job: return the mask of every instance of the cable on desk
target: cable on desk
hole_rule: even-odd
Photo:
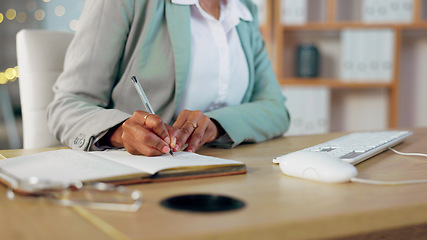
[[[130,240],[130,238],[121,232],[119,231],[111,225],[96,216],[92,214],[86,209],[82,207],[78,206],[73,206],[72,209],[82,217],[84,218],[92,224],[96,226],[101,231],[106,234],[113,239],[118,240]]]
[[[409,156],[416,156],[427,157],[427,154],[417,153],[405,153],[401,152],[389,147],[388,149],[391,150],[396,153],[400,155]]]
[[[352,182],[353,182],[369,184],[382,185],[399,185],[410,184],[423,183],[427,183],[427,179],[416,180],[398,181],[384,181],[372,180],[357,178],[353,178],[349,180]]]
[[[386,185],[399,185],[410,184],[423,183],[427,183],[427,179],[414,180],[398,181],[384,181],[372,180],[357,178],[353,178],[349,181],[354,182],[363,183],[367,184]],[[404,153],[396,150],[390,147],[387,149],[391,150],[397,154],[407,156],[416,156],[427,157],[427,154],[417,153]]]

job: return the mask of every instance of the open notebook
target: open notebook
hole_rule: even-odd
[[[84,182],[93,182],[97,181],[108,182],[114,182],[120,184],[146,182],[167,181],[218,176],[246,173],[246,167],[244,163],[236,161],[201,155],[193,153],[181,152],[174,153],[174,157],[168,154],[157,157],[149,157],[132,155],[125,151],[117,150],[86,152],[77,150],[63,149],[0,160],[0,180],[5,184],[9,186],[16,186],[17,181],[31,177],[37,177],[57,181],[71,181],[76,180]]]

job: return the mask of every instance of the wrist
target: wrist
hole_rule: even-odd
[[[109,129],[105,136],[103,137],[99,140],[100,145],[104,146],[115,147],[119,148],[123,147],[123,142],[121,137],[123,132],[121,124]]]
[[[211,118],[211,120],[214,124],[217,130],[217,134],[215,138],[216,139],[218,138],[226,133],[225,131],[219,123],[220,122],[218,122],[214,119]]]

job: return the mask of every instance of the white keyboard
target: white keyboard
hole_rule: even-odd
[[[312,151],[332,155],[341,159],[354,165],[361,162],[394,146],[402,142],[402,141],[413,133],[409,131],[380,131],[376,132],[359,132],[353,133],[307,148],[300,150],[301,151]]]

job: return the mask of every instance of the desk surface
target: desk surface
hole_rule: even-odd
[[[231,150],[223,149],[203,148],[198,153],[246,162],[248,174],[162,183],[130,185],[129,188],[141,190],[144,195],[144,204],[137,213],[127,213],[96,210],[89,210],[90,214],[100,219],[131,239],[267,239],[311,239],[357,236],[374,233],[408,234],[404,230],[417,225],[418,233],[427,228],[427,184],[417,184],[397,186],[383,186],[354,183],[328,184],[315,182],[289,177],[282,174],[278,166],[271,162],[274,157],[320,143],[342,135],[338,133],[331,134],[280,138],[263,143],[243,145]],[[109,239],[107,235],[78,215],[73,209],[55,206],[42,202],[12,202],[6,199],[3,185],[0,189],[0,239]],[[397,155],[389,150],[358,165],[358,177],[379,180],[427,179],[427,160],[420,157],[408,157]],[[176,195],[190,193],[214,193],[236,197],[246,202],[246,207],[240,210],[221,213],[202,214],[169,210],[159,205],[163,199]],[[406,152],[426,152],[427,129],[416,129],[414,134],[395,149]],[[39,150],[4,150],[0,152],[6,157],[32,153]]]

